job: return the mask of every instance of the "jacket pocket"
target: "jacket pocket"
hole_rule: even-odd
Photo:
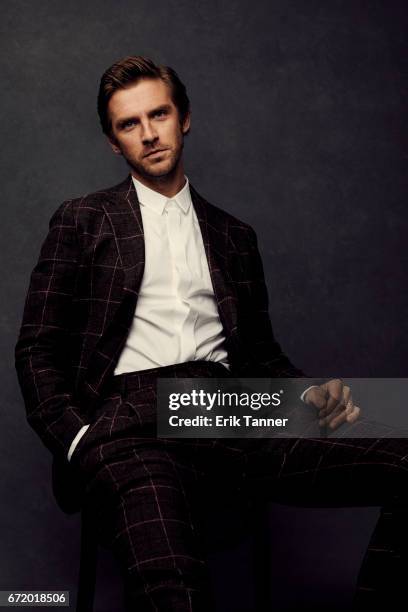
[[[96,444],[98,440],[102,441],[105,437],[104,432],[109,431],[109,425],[112,419],[112,414],[119,409],[122,404],[122,397],[118,394],[103,401],[95,412],[94,417],[88,425],[89,425],[87,429],[79,439],[75,447],[71,457],[71,463],[78,459],[82,451],[91,444]]]

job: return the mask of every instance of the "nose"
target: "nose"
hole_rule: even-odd
[[[156,141],[158,137],[156,131],[152,125],[150,121],[147,121],[142,123],[142,133],[141,135],[143,144],[146,145],[146,144],[150,144]]]

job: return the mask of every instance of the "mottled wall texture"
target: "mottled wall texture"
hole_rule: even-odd
[[[13,355],[28,280],[51,214],[62,200],[120,182],[128,169],[111,154],[99,127],[96,114],[96,92],[102,70],[125,54],[142,54],[174,67],[187,84],[192,103],[193,125],[186,144],[186,173],[203,196],[253,225],[258,234],[269,290],[271,315],[277,337],[295,364],[314,376],[403,377],[407,375],[407,224],[406,199],[407,7],[403,0],[259,0],[255,1],[127,0],[50,1],[3,0],[1,6],[2,206],[1,210],[2,304],[1,436],[0,588],[60,588],[75,592],[79,535],[78,516],[66,517],[56,507],[50,489],[50,456],[27,424],[14,370]],[[270,568],[277,612],[289,610],[296,596],[308,597],[317,610],[335,596],[339,610],[347,610],[358,565],[377,510],[305,510],[272,506],[269,539],[281,562]],[[243,567],[250,567],[245,543],[214,558],[214,575],[223,611],[250,612],[251,576],[246,583]],[[117,611],[120,591],[111,559],[102,555],[99,571],[99,611]],[[233,583],[242,585],[239,598],[232,600]]]

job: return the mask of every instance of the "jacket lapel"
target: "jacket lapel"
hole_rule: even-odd
[[[120,265],[123,271],[123,291],[138,295],[145,265],[145,250],[142,217],[136,192],[130,174],[129,177],[112,192],[110,202],[102,206],[111,225],[115,243],[119,258]]]
[[[190,190],[193,204],[196,212],[200,227],[212,282],[214,293],[223,327],[228,341],[230,335],[235,334],[237,321],[237,297],[233,282],[228,269],[228,231],[227,222],[223,216],[217,214],[217,210],[199,195],[190,183]]]

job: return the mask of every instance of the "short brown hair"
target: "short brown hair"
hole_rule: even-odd
[[[156,65],[151,59],[141,56],[128,56],[115,63],[103,73],[101,80],[98,94],[97,107],[98,113],[103,131],[105,134],[109,135],[111,131],[111,124],[108,113],[108,104],[111,97],[117,90],[124,89],[144,78],[149,78],[160,79],[168,85],[170,89],[172,99],[179,112],[180,122],[184,120],[189,112],[190,108],[190,103],[185,87],[174,70],[168,66]]]

